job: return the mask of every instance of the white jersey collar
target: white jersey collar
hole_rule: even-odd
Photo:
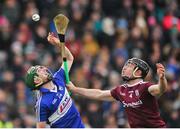
[[[131,85],[126,83],[127,85],[127,87],[132,87],[141,83],[143,83],[143,80],[140,80],[140,81],[133,84],[131,84]]]

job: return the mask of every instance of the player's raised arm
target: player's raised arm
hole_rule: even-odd
[[[49,33],[48,37],[47,38],[50,44],[51,43],[53,45],[58,47],[60,51],[62,46],[62,45],[57,37],[55,37],[53,33]],[[67,47],[65,47],[65,55],[67,59],[68,67],[68,72],[70,70],[74,60],[74,57],[73,56]],[[62,65],[63,70],[64,68],[64,66]]]
[[[167,81],[165,75],[165,69],[163,65],[159,63],[156,64],[157,69],[157,73],[159,77],[159,81],[158,84],[150,86],[148,89],[149,93],[154,96],[158,96],[156,97],[160,96],[166,91],[167,87]]]
[[[66,85],[70,91],[71,91],[76,94],[86,97],[90,99],[100,100],[107,101],[115,101],[115,100],[111,95],[111,94],[110,90],[106,90],[94,89],[90,89],[82,88],[74,86],[74,85],[71,81],[68,85],[67,83]]]

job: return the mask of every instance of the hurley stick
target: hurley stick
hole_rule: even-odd
[[[53,20],[54,20],[55,27],[58,34],[59,39],[62,44],[61,48],[62,50],[61,49],[63,60],[64,68],[65,72],[66,82],[68,84],[70,83],[68,71],[68,67],[67,60],[65,54],[65,34],[69,21],[69,20],[66,16],[62,14],[57,14],[59,15],[55,16]]]

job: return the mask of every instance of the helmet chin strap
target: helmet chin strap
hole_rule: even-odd
[[[48,80],[47,81],[40,84],[39,87],[51,81],[52,79],[52,75],[49,74],[48,76]]]
[[[48,78],[46,82],[43,82],[42,78],[38,78],[42,81],[40,83],[36,84],[36,88],[32,89],[33,90],[39,89],[42,85],[46,84],[52,80],[52,74],[49,72]]]
[[[124,76],[123,79],[125,81],[129,81],[137,79],[142,78],[142,76],[139,76],[135,75],[135,73],[138,69],[138,67],[136,67],[133,72],[132,75],[132,77],[130,77]]]
[[[40,82],[34,86],[38,87],[43,84],[43,82],[42,78],[38,77],[36,78],[38,78]]]
[[[52,78],[50,79],[45,82],[39,84],[36,88],[35,88],[31,90],[36,90],[40,88],[41,86],[46,84],[52,80]]]

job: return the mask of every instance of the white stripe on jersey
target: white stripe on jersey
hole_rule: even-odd
[[[37,96],[38,97],[37,100],[38,100],[35,107],[36,107],[36,112],[37,120],[39,123],[40,119],[40,105],[42,97],[39,93]]]

